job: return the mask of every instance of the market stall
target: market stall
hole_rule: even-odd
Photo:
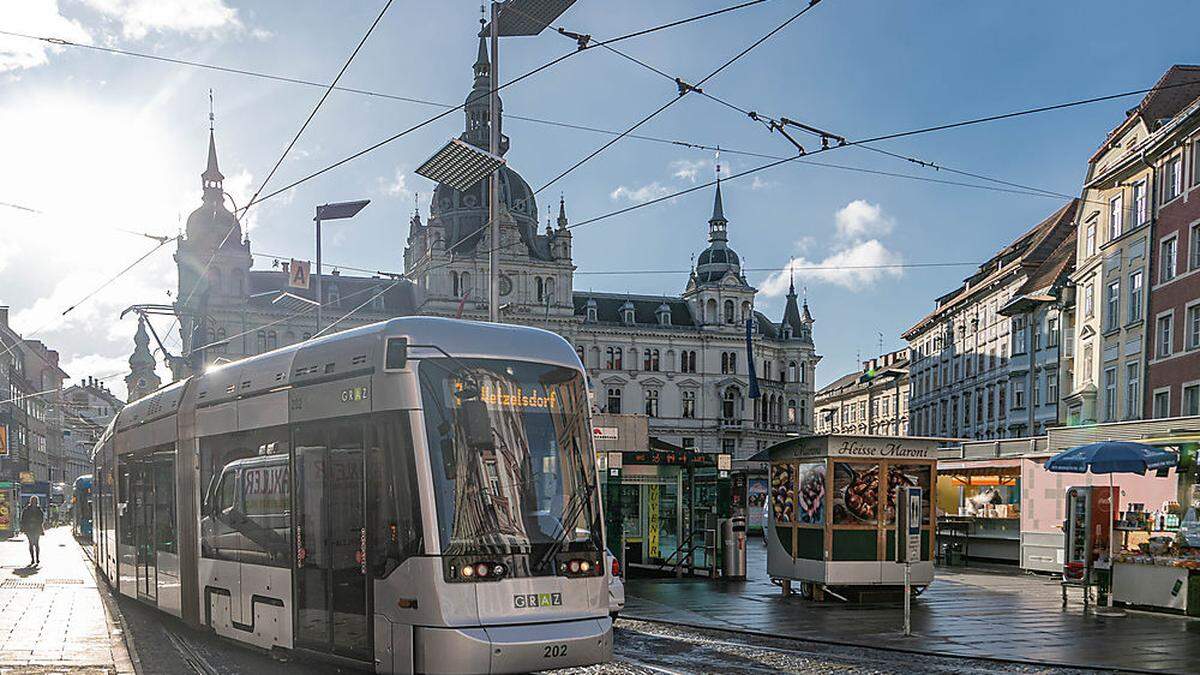
[[[974,560],[996,563],[1016,564],[1020,562],[1020,521],[1022,493],[1020,481],[1020,458],[1005,458],[982,462],[972,461],[940,462],[938,466],[937,505],[939,517],[938,542],[939,550],[959,553],[963,561]],[[943,554],[938,557],[952,561],[956,556]]]
[[[904,565],[895,562],[895,497],[900,486],[914,486],[923,489],[922,561],[912,566],[912,584],[923,587],[933,581],[933,545],[931,533],[936,520],[932,511],[937,476],[936,461],[939,439],[833,435],[791,438],[764,450],[759,457],[770,461],[769,520],[767,538],[769,575],[774,579],[812,583],[817,590],[846,586],[897,586],[903,582]]]

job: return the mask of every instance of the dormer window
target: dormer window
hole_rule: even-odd
[[[657,309],[657,317],[659,325],[666,326],[671,326],[671,312],[668,306],[664,303]]]
[[[597,320],[597,308],[594,300],[588,299],[586,306],[586,322],[591,323],[595,323]]]
[[[635,322],[635,309],[631,302],[627,301],[621,308],[621,322],[626,325],[633,325]]]
[[[785,323],[782,328],[783,339],[788,340],[792,338],[792,325]]]

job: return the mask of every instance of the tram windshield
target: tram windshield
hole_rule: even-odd
[[[598,551],[601,545],[599,501],[595,463],[588,425],[586,385],[579,371],[547,364],[479,359],[423,359],[419,371],[434,483],[438,525],[443,553],[450,555],[486,553],[509,555],[530,554],[533,561],[560,551]]]

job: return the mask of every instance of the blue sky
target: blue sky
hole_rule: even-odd
[[[72,376],[107,375],[123,368],[135,323],[116,321],[120,309],[136,302],[168,302],[174,267],[165,249],[66,317],[58,314],[154,244],[119,230],[173,234],[199,201],[210,87],[215,90],[218,148],[229,191],[242,201],[253,192],[320,95],[320,90],[73,48],[45,50],[42,44],[0,36],[0,201],[37,209],[39,214],[0,207],[0,303],[12,305],[16,326],[60,349]],[[852,139],[1152,85],[1170,64],[1194,62],[1194,4],[1183,2],[1144,3],[1135,14],[1118,2],[903,2],[824,0],[820,5],[706,85],[706,90],[744,108],[805,121]],[[724,198],[732,245],[750,268],[782,269],[794,255],[802,265],[979,261],[1060,206],[1060,200],[939,185],[792,163],[727,185]],[[0,28],[322,81],[331,79],[383,3],[243,2],[236,0],[25,0],[0,4]],[[329,227],[323,255],[334,263],[398,271],[415,191],[427,196],[432,186],[411,171],[463,124],[457,113],[260,206],[250,215],[254,251],[310,258],[312,206],[323,201],[368,197],[374,201],[356,220]],[[1138,98],[1133,98],[883,143],[878,147],[1065,194],[1077,194],[1088,156]],[[798,271],[816,320],[820,384],[830,381],[876,350],[902,347],[899,335],[971,270],[957,267],[856,273],[843,269]],[[457,104],[470,88],[479,3],[465,0],[397,0],[342,81],[344,85]],[[593,49],[502,92],[506,112],[612,129],[625,128],[675,95],[672,83],[606,51]],[[541,210],[565,194],[570,218],[577,221],[712,178],[712,152],[626,139],[542,193]],[[684,268],[704,246],[712,193],[703,191],[575,230],[575,259],[580,271]],[[271,183],[280,186],[430,116],[438,108],[335,92]],[[625,42],[622,50],[694,82],[804,5],[796,0],[774,0],[746,10]],[[709,100],[689,95],[639,133],[783,156],[792,151],[782,137]],[[606,136],[506,119],[510,162],[535,188],[607,140]],[[727,1],[580,0],[558,23],[601,39],[731,4]],[[502,81],[573,48],[568,39],[549,34],[504,41]],[[580,276],[576,289],[677,294],[687,275]],[[956,178],[850,147],[825,154],[818,161],[950,179]],[[736,172],[764,161],[724,152],[721,163]],[[761,294],[758,307],[774,318],[782,314],[782,296]],[[751,271],[750,282],[777,294],[779,276]]]

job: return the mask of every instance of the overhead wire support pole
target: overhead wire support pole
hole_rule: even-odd
[[[499,251],[500,241],[499,212],[499,186],[500,168],[498,165],[492,172],[489,178],[489,214],[490,242],[488,255],[489,275],[488,298],[488,317],[490,322],[495,323],[499,322]],[[490,36],[489,34],[491,62],[489,77],[489,153],[499,156],[500,134],[499,125],[498,64],[498,2],[492,1],[491,6]]]

